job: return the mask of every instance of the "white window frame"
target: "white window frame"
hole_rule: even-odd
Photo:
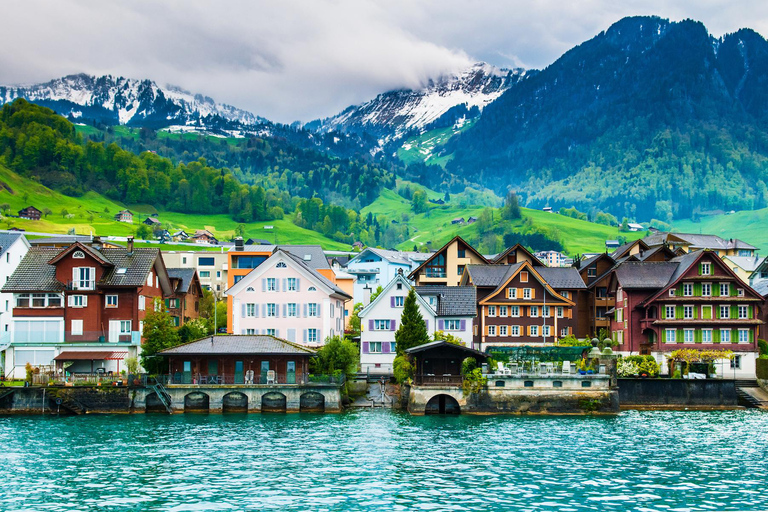
[[[503,336],[504,337],[508,336],[508,326],[506,325],[500,325],[499,328],[499,336]]]
[[[559,305],[556,309],[556,317],[559,318],[564,318],[564,307],[560,306]]]
[[[510,306],[510,317],[516,318],[520,317],[520,307],[518,306]]]
[[[394,301],[394,307],[398,307],[399,308],[404,307],[404,297],[402,296],[395,296]]]
[[[267,303],[267,307],[266,311],[267,313],[266,317],[277,317],[277,304],[273,303]]]
[[[720,296],[730,296],[730,283],[720,283],[719,288],[720,286]],[[723,293],[723,292],[725,288],[726,293]]]
[[[73,267],[73,289],[78,290],[91,290],[95,289],[95,267]],[[83,271],[87,271],[87,278],[83,278]]]
[[[711,272],[711,263],[707,262],[702,262],[702,275],[708,275],[706,276],[712,275]]]
[[[118,306],[118,295],[116,294],[110,294],[105,296],[105,307],[108,308],[117,308]]]
[[[138,309],[141,311],[145,310],[146,306],[146,297],[142,295],[139,295],[138,302]]]
[[[738,329],[738,343],[743,344],[749,343],[749,329]],[[742,341],[742,337],[743,335],[744,339]]]
[[[488,336],[496,336],[496,326],[494,325],[489,325],[488,328]]]
[[[508,315],[508,307],[506,306],[499,306],[499,317],[506,318]]]
[[[538,318],[539,316],[539,307],[537,306],[530,306],[529,309],[529,317],[534,318]]]
[[[287,306],[287,316],[290,317],[297,317],[298,315],[298,305],[295,303],[288,303]]]
[[[695,343],[694,342],[695,338],[695,334],[693,329],[684,329],[683,332],[683,342],[687,344]]]
[[[749,315],[749,306],[747,305],[738,305],[738,319],[742,320],[744,319],[748,319]],[[743,311],[743,316],[742,314]]]
[[[707,297],[711,297],[712,295],[712,283],[702,283],[702,296]]]
[[[496,306],[490,305],[492,306],[488,306],[488,317],[496,317]]]
[[[311,328],[307,330],[307,339],[309,343],[316,343],[318,338],[318,330],[315,328]]]
[[[278,279],[269,277],[267,278],[266,279],[266,291],[271,292],[277,291],[277,280]]]
[[[458,319],[445,319],[444,322],[444,331],[460,331],[460,327],[461,321]]]
[[[526,300],[530,300],[531,298],[531,293],[532,289],[530,288],[524,288],[523,291],[523,299]]]
[[[255,317],[256,304],[254,303],[246,303],[246,317]]]
[[[308,317],[318,317],[319,315],[319,308],[317,303],[308,303]]]
[[[297,278],[293,277],[288,277],[286,283],[287,287],[287,291],[297,291],[298,289],[297,282]]]
[[[374,322],[374,330],[377,331],[387,331],[391,330],[391,320],[387,319],[375,319]]]
[[[693,296],[693,283],[683,283],[683,296],[685,297],[689,297]]]
[[[690,320],[694,319],[694,306],[692,305],[684,305],[683,308],[683,319],[686,320]]]
[[[665,319],[675,319],[676,315],[676,307],[673,305],[665,305]],[[670,316],[670,309],[672,313]]]
[[[517,299],[517,288],[508,288],[507,292],[507,298],[510,299]]]
[[[520,326],[518,325],[513,325],[512,327],[511,325],[510,335],[514,337],[519,337],[520,335]]]
[[[539,327],[538,325],[534,325],[532,326],[531,327],[531,337],[538,337],[539,335]]]
[[[71,330],[70,334],[74,336],[79,336],[83,335],[83,320],[81,319],[74,319],[72,320],[71,321]]]
[[[731,309],[729,305],[720,305],[719,308],[719,319],[730,319],[730,311]],[[724,311],[727,314],[723,315]]]
[[[373,341],[369,342],[369,353],[382,353],[382,342],[380,341]]]
[[[713,330],[711,329],[702,329],[702,343],[705,344],[712,344],[713,342]]]
[[[720,329],[720,342],[723,343],[731,343],[731,329]]]
[[[674,329],[665,329],[665,343],[676,343],[676,330]]]

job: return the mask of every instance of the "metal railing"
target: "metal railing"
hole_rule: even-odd
[[[151,385],[157,383],[165,385],[203,385],[207,386],[224,385],[289,385],[338,386],[343,384],[347,378],[344,374],[338,375],[313,374],[305,373],[280,373],[268,374],[254,373],[250,376],[247,372],[212,374],[185,372],[174,372],[176,373],[153,376],[143,374],[140,378],[142,385]]]
[[[423,375],[415,375],[414,382],[418,385],[461,385],[463,381],[463,377],[459,375],[446,374],[442,375],[433,375],[425,374]]]

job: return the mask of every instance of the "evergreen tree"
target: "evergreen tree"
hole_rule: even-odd
[[[404,355],[406,350],[429,342],[430,341],[426,326],[418,307],[416,294],[413,288],[411,288],[405,300],[399,328],[395,333],[396,347],[396,352],[398,356]]]

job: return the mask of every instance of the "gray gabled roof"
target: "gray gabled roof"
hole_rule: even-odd
[[[763,297],[764,297],[768,296],[768,280],[761,280],[751,286],[757,293]]]
[[[330,266],[321,246],[319,245],[280,245],[276,247],[297,257],[308,267],[315,269],[330,269]]]
[[[321,274],[314,268],[306,264],[303,259],[287,251],[282,252],[295,261],[316,278],[332,289],[335,294],[352,299],[348,294],[327,278]]]
[[[615,270],[615,275],[623,289],[656,289],[665,287],[668,283],[679,266],[679,262],[672,261],[666,262],[650,262],[628,261],[620,265]]]
[[[476,316],[477,312],[476,291],[476,286],[446,286],[439,285],[435,286],[414,286],[416,293],[423,297],[428,296],[437,296],[437,307],[436,312],[437,316]]]
[[[742,269],[746,272],[754,272],[761,264],[761,263],[766,259],[758,256],[726,256],[722,258],[727,259]]]
[[[23,236],[25,236],[21,233],[0,233],[0,257],[7,252],[10,247]]]
[[[187,293],[194,277],[196,269],[192,268],[168,268],[167,271],[170,279],[179,279],[180,283],[175,292]]]
[[[428,343],[416,346],[405,350],[405,352],[411,354],[433,349],[440,348],[458,349],[470,355],[481,357],[485,359],[489,357],[489,354],[482,352],[460,345],[453,344],[445,341],[434,341]]]
[[[62,292],[65,288],[64,284],[56,280],[56,267],[47,263],[62,251],[62,248],[40,247],[31,247],[16,269],[2,288],[2,292]]]
[[[468,271],[474,285],[484,287],[496,287],[503,283],[505,277],[510,270],[513,272],[520,267],[523,263],[518,263],[510,265],[502,265],[496,264],[492,265],[474,264],[465,266]]]
[[[548,284],[555,289],[586,289],[586,286],[577,269],[573,267],[536,267],[535,269]]]
[[[316,354],[316,352],[300,345],[269,335],[217,335],[204,338],[168,349],[160,351],[159,354],[166,355],[207,355],[211,354],[220,355],[233,354],[274,355],[296,355],[311,356]]]
[[[159,249],[153,248],[136,248],[130,253],[124,248],[106,248],[99,251],[107,260],[115,266],[106,271],[99,283],[103,286],[141,286],[146,282],[147,276],[154,264],[160,253]],[[117,271],[122,268],[126,269],[124,273]]]

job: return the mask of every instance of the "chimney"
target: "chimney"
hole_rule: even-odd
[[[235,250],[238,251],[243,251],[244,249],[244,243],[243,238],[239,236],[235,238]]]
[[[130,236],[127,239],[127,252],[130,254],[132,254],[134,250],[134,238]]]
[[[103,247],[102,241],[100,236],[93,236],[92,239],[92,246],[97,250],[101,250]]]

